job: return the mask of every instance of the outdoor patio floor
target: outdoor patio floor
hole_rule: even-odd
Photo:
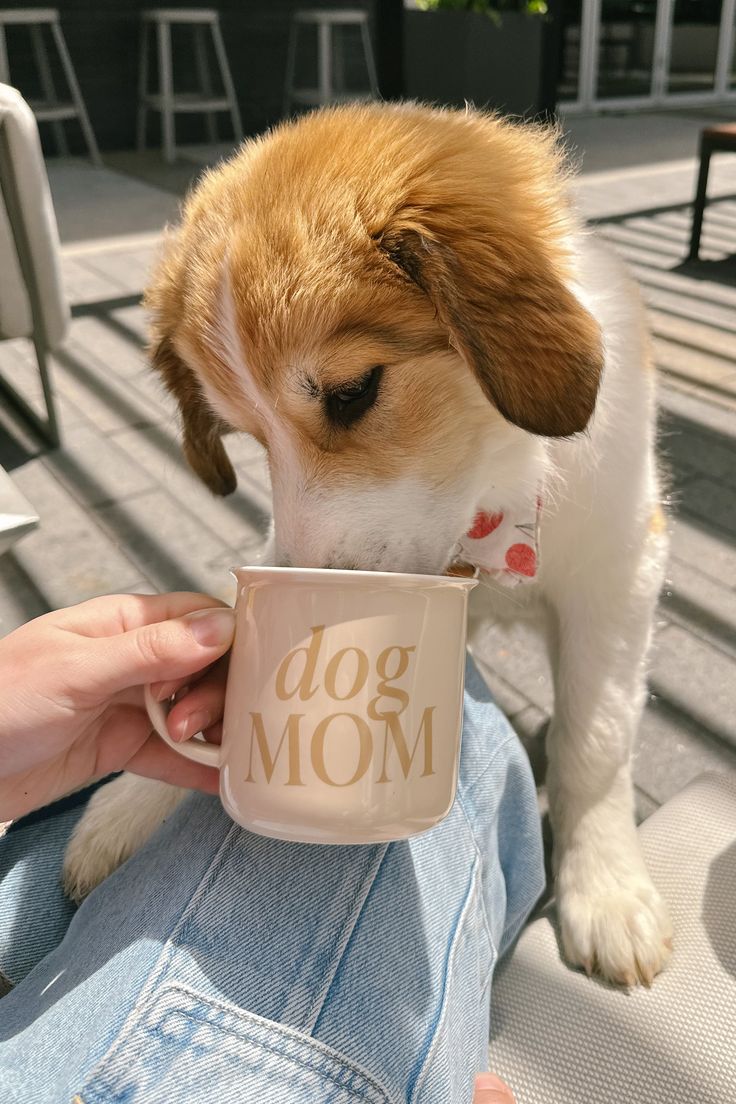
[[[0,634],[46,610],[106,592],[193,588],[230,598],[229,566],[252,559],[261,547],[269,512],[268,475],[260,447],[245,437],[228,438],[228,450],[240,473],[240,489],[227,500],[214,499],[187,469],[179,451],[175,408],[147,367],[143,350],[146,322],[139,301],[163,222],[175,215],[177,199],[163,170],[164,188],[152,187],[156,167],[149,156],[144,174],[96,170],[80,161],[49,165],[64,247],[64,275],[74,315],[69,338],[54,364],[64,444],[57,452],[44,451],[0,408],[0,460],[41,515],[41,526],[0,559]],[[648,299],[661,385],[661,453],[670,475],[673,539],[668,581],[661,602],[651,672],[651,696],[638,739],[635,769],[639,815],[645,816],[704,769],[736,770],[736,215],[736,158],[714,165],[713,193],[721,197],[707,210],[701,263],[684,266],[694,168],[691,154],[654,164],[624,156],[625,169],[608,168],[599,156],[578,183],[581,206],[632,267]],[[536,761],[540,760],[540,738],[551,704],[550,678],[541,650],[524,626],[489,630],[482,649],[484,673]],[[0,343],[0,369],[37,399],[38,387],[31,351],[25,342]],[[605,145],[605,120],[596,121],[597,141]],[[578,141],[586,125],[577,120]]]

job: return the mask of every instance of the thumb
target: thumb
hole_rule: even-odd
[[[477,1075],[475,1082],[473,1100],[473,1104],[515,1104],[515,1098],[507,1085],[494,1075],[489,1073]]]
[[[194,674],[216,661],[231,646],[234,632],[234,610],[221,607],[194,611],[184,616],[138,627],[114,636],[90,639],[90,662],[85,688],[99,694],[110,695],[132,687],[163,680],[174,680]]]

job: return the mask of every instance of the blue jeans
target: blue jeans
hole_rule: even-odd
[[[543,888],[543,861],[535,790],[525,753],[471,664],[467,672],[461,777],[454,809],[440,826],[410,841],[378,846],[330,847],[279,842],[252,835],[231,823],[215,799],[196,794],[187,799],[146,846],[98,888],[75,914],[60,894],[57,878],[65,842],[81,810],[73,810],[13,832],[0,841],[0,968],[17,984],[0,1002],[0,1083],[3,1104],[211,1104],[373,1104],[470,1102],[475,1073],[486,1069],[491,977],[497,960],[515,936]]]

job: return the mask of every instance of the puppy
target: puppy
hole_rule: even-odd
[[[617,261],[577,224],[567,195],[565,165],[554,133],[482,114],[386,104],[332,108],[284,124],[206,175],[187,203],[149,291],[153,364],[180,405],[185,457],[214,494],[228,494],[237,484],[221,435],[238,430],[253,434],[267,450],[273,489],[272,556],[281,565],[440,573],[459,555],[484,568],[475,596],[487,617],[536,613],[547,626],[553,660],[556,706],[548,737],[550,810],[555,836],[556,892],[564,951],[571,962],[623,984],[650,983],[670,953],[671,933],[666,911],[645,869],[634,827],[630,751],[645,697],[646,656],[667,547],[653,450],[654,383],[640,298]],[[179,795],[167,787],[127,776],[100,790],[74,836],[67,859],[66,884],[74,896],[88,891],[150,834]]]

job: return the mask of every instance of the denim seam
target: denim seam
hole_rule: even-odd
[[[479,867],[479,873],[482,880],[485,869],[484,857],[475,834],[461,795],[458,792],[458,807],[468,827]],[[498,952],[492,932],[483,894],[481,892],[479,899],[482,923],[491,950],[493,962],[498,960]]]
[[[352,921],[347,931],[343,930],[340,940],[335,945],[338,955],[330,974],[328,983],[321,988],[321,993],[317,995],[309,1014],[306,1018],[303,1029],[307,1033],[312,1036],[317,1029],[322,1012],[342,962],[348,949],[361,915],[368,901],[376,879],[387,854],[389,845],[385,844],[369,878],[363,880],[363,892],[357,912],[350,913]],[[344,928],[348,927],[347,923]]]
[[[494,765],[500,753],[509,745],[515,742],[519,738],[514,734],[507,737],[497,748],[490,760],[482,772],[469,788],[458,786],[457,799],[458,806],[467,824],[481,868],[481,875],[485,868],[484,857],[482,852],[466,807],[464,797],[465,793],[471,794]],[[484,927],[492,950],[494,962],[498,961],[498,949],[493,938],[491,926],[484,899],[481,893],[480,904]]]
[[[293,1040],[309,1047],[318,1048],[323,1052],[321,1056],[325,1061],[340,1063],[352,1074],[363,1080],[371,1091],[377,1093],[385,1104],[392,1104],[391,1098],[386,1089],[368,1072],[343,1053],[327,1047],[324,1043],[303,1032],[241,1009],[236,1005],[220,1002],[179,984],[166,985],[165,993],[177,992],[198,1003],[207,1005],[216,1011],[224,1012],[245,1021],[251,1019],[285,1038],[287,1043]],[[328,1072],[317,1061],[313,1064],[289,1054],[285,1055],[275,1047],[249,1037],[249,1041],[277,1056],[285,1057],[306,1069],[325,1077],[338,1087],[363,1100],[369,1099],[365,1092],[358,1093],[340,1082],[339,1078]],[[179,1008],[175,1010],[189,1019],[201,1024],[202,1020],[190,1009]],[[220,1024],[213,1024],[215,1030],[223,1031],[237,1039],[241,1038],[237,1032]]]
[[[170,934],[167,938],[123,1025],[104,1053],[90,1070],[80,1091],[80,1097],[90,1079],[111,1059],[115,1052],[125,1041],[138,1022],[149,998],[151,991],[165,970],[171,957],[173,943],[181,928],[204,893],[218,874],[228,848],[238,830],[238,826],[233,824],[222,841],[209,867],[203,876],[192,897],[185,907]]]
[[[482,771],[469,786],[463,788],[468,794],[472,794],[495,764],[496,760],[502,751],[506,749],[508,745],[520,743],[519,738],[513,728],[510,733],[496,748],[492,756]]]
[[[476,857],[465,900],[459,915],[445,964],[441,1002],[430,1043],[408,1094],[408,1104],[412,1104],[417,1100],[430,1066],[438,1041],[441,1029],[445,1021],[448,998],[448,980],[451,974],[455,956],[473,900],[478,892],[479,861]]]

